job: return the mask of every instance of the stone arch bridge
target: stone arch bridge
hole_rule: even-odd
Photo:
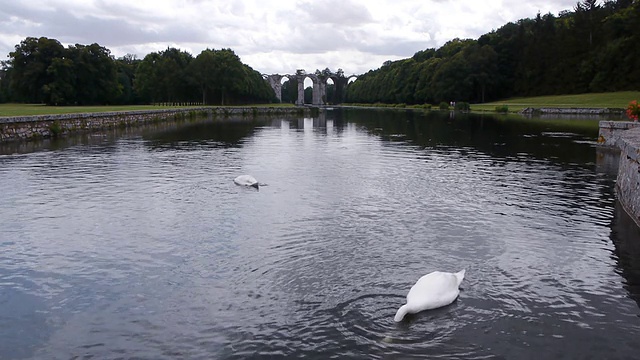
[[[282,101],[282,79],[286,78],[290,80],[297,80],[298,87],[296,105],[300,106],[304,106],[304,80],[308,78],[313,81],[312,94],[312,105],[326,105],[326,91],[327,81],[331,79],[335,87],[335,103],[341,103],[344,101],[347,87],[352,78],[357,79],[357,75],[345,76],[341,69],[336,73],[325,70],[321,72],[317,71],[311,75],[302,69],[298,69],[295,74],[291,75],[287,74],[262,74],[263,78],[270,84],[280,102]]]

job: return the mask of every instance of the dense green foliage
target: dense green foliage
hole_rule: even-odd
[[[64,47],[56,39],[28,37],[15,47],[15,51],[11,52],[0,73],[0,102],[44,103],[51,105],[99,105],[118,104],[175,103],[232,104],[263,103],[273,101],[273,91],[258,72],[243,63],[231,49],[205,50],[195,58],[189,53],[173,48],[149,54],[140,60],[131,55],[116,59],[111,55],[109,50],[97,44]]]
[[[414,104],[462,101],[477,103],[508,97],[634,90],[640,89],[640,0],[628,0],[606,1],[601,6],[594,0],[584,0],[576,5],[572,11],[565,11],[556,16],[549,14],[507,24],[475,40],[453,39],[438,49],[428,49],[416,52],[412,58],[391,62],[385,62],[381,68],[367,72],[347,89],[347,101],[354,103],[401,103]]]

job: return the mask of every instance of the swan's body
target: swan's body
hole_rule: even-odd
[[[450,304],[459,296],[459,286],[465,275],[465,269],[459,272],[453,273],[435,271],[421,277],[411,288],[407,296],[407,303],[399,308],[393,320],[397,322],[402,320],[407,313],[415,313],[426,310],[442,307]]]
[[[253,176],[249,175],[240,175],[233,180],[236,185],[243,186],[253,187],[257,189],[259,189],[259,184],[258,182]]]

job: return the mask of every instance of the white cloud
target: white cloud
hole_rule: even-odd
[[[347,73],[361,73],[377,68],[385,61],[409,57],[417,51],[439,46],[454,38],[476,38],[509,22],[550,12],[556,14],[562,10],[571,10],[576,0],[534,0],[526,2],[511,0],[474,1],[470,0],[249,0],[238,1],[216,0],[36,0],[27,1],[0,0],[0,56],[4,57],[22,40],[28,36],[55,38],[65,45],[98,43],[107,48],[117,57],[131,52],[141,58],[153,51],[159,51],[174,46],[196,55],[205,48],[232,48],[248,65],[264,73],[293,73],[298,67],[311,71],[328,67],[332,69],[342,68]]]

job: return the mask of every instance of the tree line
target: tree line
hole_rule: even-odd
[[[418,51],[411,58],[386,62],[378,69],[363,74],[346,89],[346,101],[356,103],[379,103],[434,104],[452,101],[479,103],[508,97],[634,90],[639,90],[640,81],[640,0],[607,0],[601,5],[595,0],[582,0],[571,10],[511,22],[476,39],[453,39],[441,47]],[[0,102],[18,102],[69,105],[169,103],[233,104],[275,102],[274,92],[259,73],[243,63],[231,49],[205,50],[195,57],[187,52],[174,48],[148,54],[142,60],[130,55],[115,59],[108,49],[97,44],[64,46],[56,39],[28,37],[17,45],[0,68]],[[297,96],[297,85],[294,80],[283,83],[283,102],[293,102]],[[309,87],[305,92],[305,98],[312,96]]]
[[[148,54],[141,60],[130,54],[116,59],[108,49],[98,44],[84,45],[76,44],[65,48],[57,39],[26,37],[9,55],[9,60],[3,62],[0,71],[0,102],[43,103],[53,105],[101,105],[116,104],[181,103],[218,104],[222,105],[270,102],[274,100],[273,91],[259,73],[241,62],[240,58],[230,49],[206,49],[194,58],[190,53],[174,48]]]
[[[474,40],[470,39],[453,39],[437,49],[428,49],[416,52],[411,58],[385,63],[378,69],[370,71],[359,77],[347,90],[347,101],[355,103],[377,103],[436,104],[441,102],[462,101],[477,103],[511,97],[633,90],[640,90],[640,0],[605,1],[601,6],[594,0],[583,0],[571,10],[561,12],[558,16],[548,14],[507,24]]]

